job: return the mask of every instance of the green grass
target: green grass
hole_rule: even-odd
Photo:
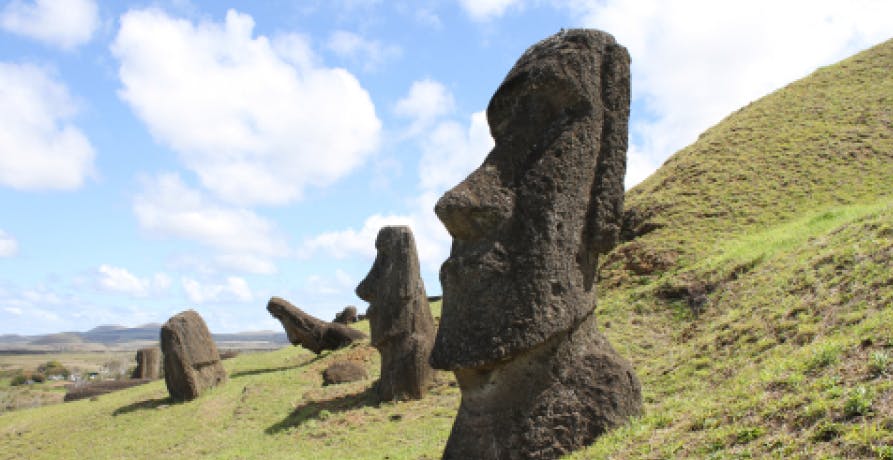
[[[653,230],[619,246],[603,260],[596,311],[601,326],[618,352],[632,360],[643,386],[644,413],[569,457],[577,459],[893,458],[893,254],[893,40],[817,72],[737,111],[671,158],[659,171],[627,194],[627,206],[639,210]],[[161,381],[79,402],[0,414],[0,450],[6,458],[303,458],[408,459],[439,458],[459,402],[459,392],[446,372],[423,401],[374,405],[370,390],[378,372],[379,355],[365,343],[317,357],[297,348],[243,355],[225,362],[232,379],[192,403],[171,404]],[[366,363],[369,380],[322,388],[320,373],[332,361],[350,358]]]

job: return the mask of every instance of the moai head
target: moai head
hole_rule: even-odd
[[[410,228],[406,226],[386,226],[379,231],[375,244],[377,256],[366,278],[360,282],[356,289],[357,296],[370,303],[365,315],[369,320],[373,346],[377,346],[415,329],[412,324],[414,311],[406,305],[415,297],[425,295],[414,238]]]
[[[548,38],[530,48],[516,63],[491,100],[486,113],[495,145],[481,166],[437,201],[435,212],[453,238],[451,254],[440,272],[444,295],[442,316],[430,363],[440,369],[485,368],[544,342],[553,335],[570,329],[595,308],[594,285],[598,254],[610,250],[616,243],[622,216],[630,90],[628,52],[608,34],[590,30],[569,30]]]

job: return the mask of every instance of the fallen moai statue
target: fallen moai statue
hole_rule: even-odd
[[[223,383],[227,380],[227,374],[221,362],[218,350],[204,321],[198,313],[193,310],[187,310],[170,318],[161,328],[161,348],[163,356],[165,382],[171,397],[175,400],[191,400],[197,398],[208,389]]]
[[[381,353],[381,375],[377,389],[379,399],[385,401],[400,399],[419,399],[423,397],[433,379],[433,370],[428,362],[435,334],[434,324],[420,272],[419,263],[414,238],[409,226],[389,226],[381,228],[375,243],[378,254],[368,275],[356,288],[356,295],[370,303],[366,315],[370,322],[371,342]]]
[[[268,301],[267,309],[271,315],[280,321],[290,342],[296,346],[300,345],[318,354],[325,350],[335,350],[349,345],[355,341],[366,338],[365,334],[342,324],[325,322],[308,314],[296,307],[286,300],[279,297],[273,297]]]
[[[641,387],[633,369],[597,329],[594,312],[597,257],[616,245],[622,217],[630,94],[629,55],[608,33],[592,30],[566,30],[528,48],[508,74],[487,107],[487,119],[496,144],[481,166],[439,200],[434,210],[453,238],[451,252],[440,273],[443,290],[442,316],[430,361],[435,368],[454,371],[461,389],[462,401],[444,452],[444,459],[553,459],[591,443],[595,438],[641,411]]]

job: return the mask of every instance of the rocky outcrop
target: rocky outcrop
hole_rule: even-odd
[[[323,378],[323,386],[328,385],[352,382],[366,379],[368,375],[365,368],[361,364],[354,361],[339,361],[332,364],[325,369],[322,374]]]
[[[156,347],[138,349],[136,356],[136,360],[137,364],[131,377],[134,379],[158,379],[161,374],[161,350]]]
[[[347,346],[355,341],[365,338],[365,334],[342,324],[326,322],[310,315],[296,307],[286,300],[279,297],[273,297],[268,301],[267,309],[271,315],[280,321],[290,342],[296,346],[300,345],[318,354],[325,350],[333,350]]]
[[[381,375],[377,388],[380,400],[409,399],[419,399],[423,397],[433,378],[433,370],[428,361],[435,333],[433,320],[422,280],[414,238],[410,228],[405,226],[390,226],[381,228],[376,240],[377,256],[367,276],[356,288],[356,295],[370,303],[366,315],[370,322],[371,344],[381,352]]]
[[[198,313],[193,310],[187,310],[170,318],[161,328],[161,349],[163,356],[165,380],[170,396],[175,400],[191,400],[197,398],[208,389],[223,383],[227,380],[227,374],[221,362],[218,350],[204,321]]]
[[[621,228],[630,94],[628,53],[611,35],[595,30],[566,30],[538,43],[522,54],[491,100],[486,113],[495,145],[481,166],[439,200],[434,210],[453,238],[450,256],[441,269],[443,312],[431,357],[433,367],[455,372],[463,398],[444,453],[448,459],[552,459],[591,443],[596,437],[641,411],[641,388],[630,363],[618,355],[597,329],[594,315],[597,257],[615,246]]]

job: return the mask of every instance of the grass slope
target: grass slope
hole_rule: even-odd
[[[646,402],[644,416],[604,438],[572,458],[893,458],[893,247],[893,44],[892,40],[815,73],[737,111],[670,159],[659,171],[627,194],[633,239],[621,245],[604,261],[598,315],[613,343],[634,362],[643,383]]]
[[[619,246],[604,262],[597,311],[603,328],[618,350],[634,362],[643,384],[646,413],[571,458],[893,458],[893,145],[893,42],[888,42],[840,63],[823,69],[736,112],[670,159],[656,174],[628,193],[629,232],[640,235]],[[0,458],[52,458],[82,456],[101,458],[439,458],[460,398],[448,374],[441,374],[430,396],[422,401],[374,405],[370,387],[377,373],[379,355],[365,343],[317,358],[297,348],[243,355],[226,362],[231,381],[190,403],[171,404],[161,381],[84,401],[0,415]],[[321,388],[320,370],[339,358],[365,362],[370,380]]]

